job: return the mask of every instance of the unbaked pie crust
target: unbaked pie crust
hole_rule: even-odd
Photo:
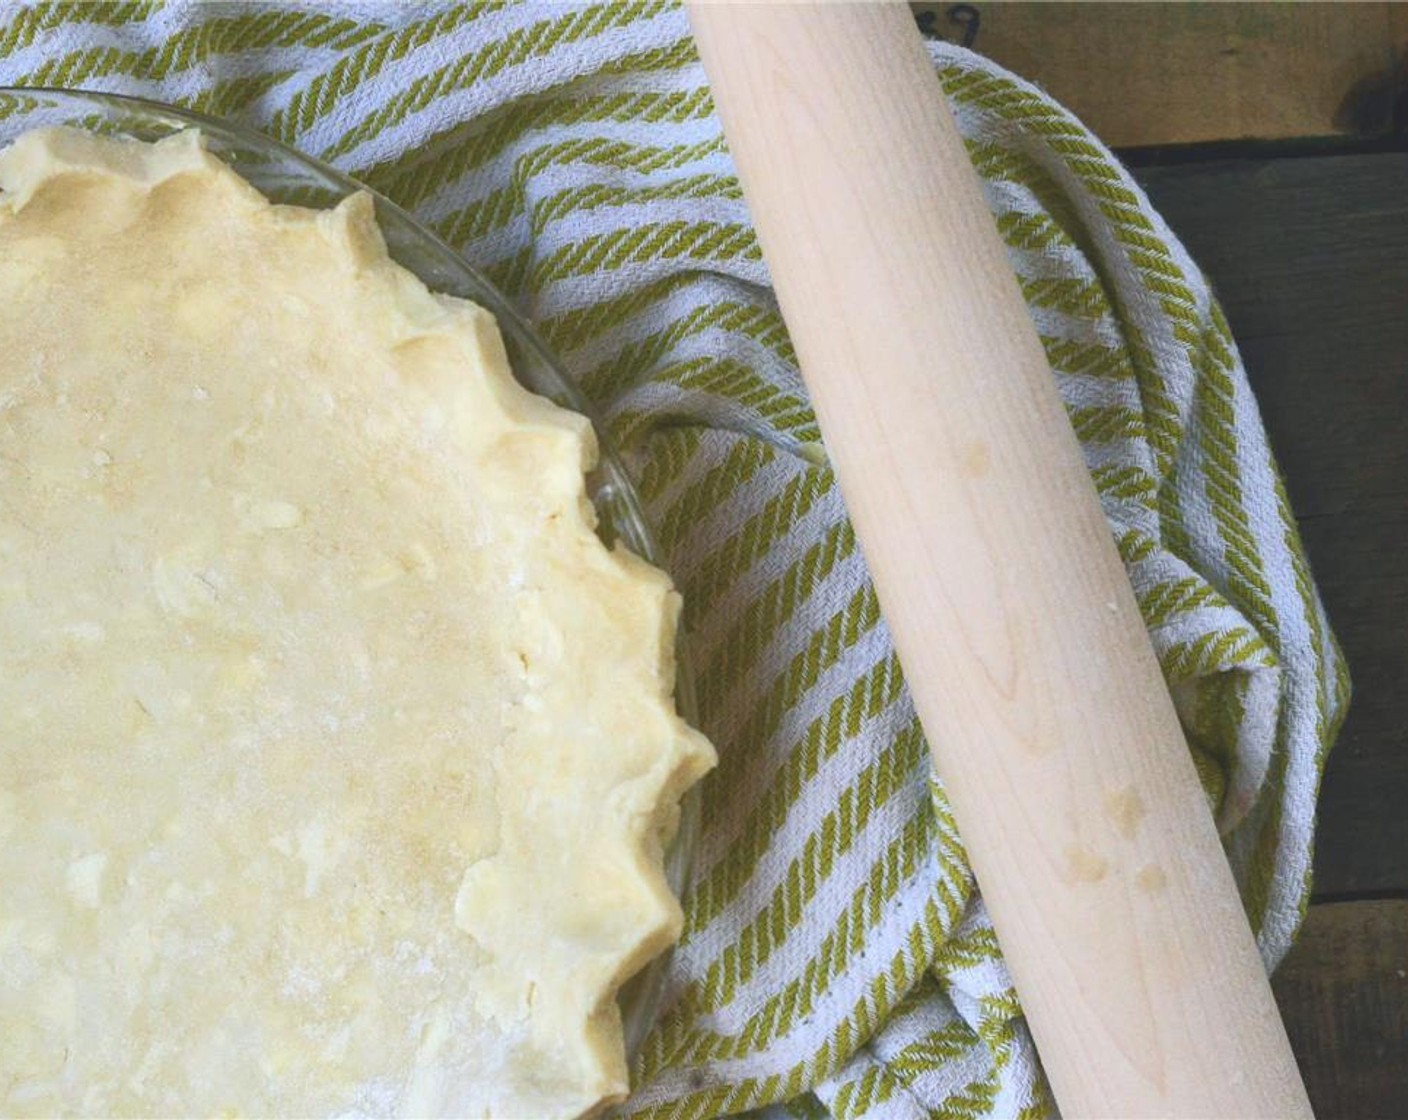
[[[525,391],[513,380],[491,315],[437,294],[388,259],[365,195],[325,212],[274,206],[186,133],[150,145],[55,129],[26,135],[0,155],[0,1099],[3,1115],[242,1115],[573,1116],[622,1095],[626,1083],[616,989],[678,933],[679,911],[660,870],[681,794],[713,762],[711,747],[677,717],[672,695],[677,598],[663,573],[597,539],[582,476],[596,454],[588,421]]]

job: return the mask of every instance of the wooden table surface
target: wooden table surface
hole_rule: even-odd
[[[978,16],[977,49],[1044,85],[1119,149],[1135,176],[1210,278],[1231,323],[1284,474],[1322,595],[1350,665],[1355,691],[1349,717],[1328,761],[1321,797],[1313,903],[1299,942],[1272,982],[1318,1116],[1408,1118],[1408,5],[977,4],[916,4],[931,31],[953,40]]]

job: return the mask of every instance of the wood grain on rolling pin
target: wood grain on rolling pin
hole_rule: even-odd
[[[1310,1112],[1237,894],[1130,589],[1020,293],[907,10],[901,6],[698,5],[690,9],[698,43],[819,420],[913,694],[1058,1101],[1068,1116],[1306,1116]]]

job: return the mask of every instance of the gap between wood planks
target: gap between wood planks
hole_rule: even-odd
[[[957,42],[977,24],[972,48],[1050,91],[1110,145],[1122,148],[1257,138],[1274,139],[1341,135],[1384,136],[1408,125],[1408,5],[1388,3],[1325,4],[1201,3],[922,3],[911,4],[922,25],[939,37]]]

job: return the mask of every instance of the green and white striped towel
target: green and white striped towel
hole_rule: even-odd
[[[640,1],[589,7],[534,4],[0,4],[0,84],[81,86],[160,98],[240,120],[330,161],[401,202],[476,262],[539,326],[628,452],[672,571],[685,594],[703,720],[723,759],[705,790],[705,828],[683,941],[670,966],[667,1009],[636,1062],[632,1116],[703,1117],[770,1106],[793,1116],[1038,1116],[1050,1111],[1034,1053],[905,689],[810,412],[682,12],[670,2]],[[1285,953],[1307,903],[1315,796],[1323,761],[1347,702],[1348,681],[1314,588],[1238,355],[1204,278],[1108,150],[1047,96],[973,54],[937,44],[932,51],[1081,441],[1185,726],[1268,965]]]

